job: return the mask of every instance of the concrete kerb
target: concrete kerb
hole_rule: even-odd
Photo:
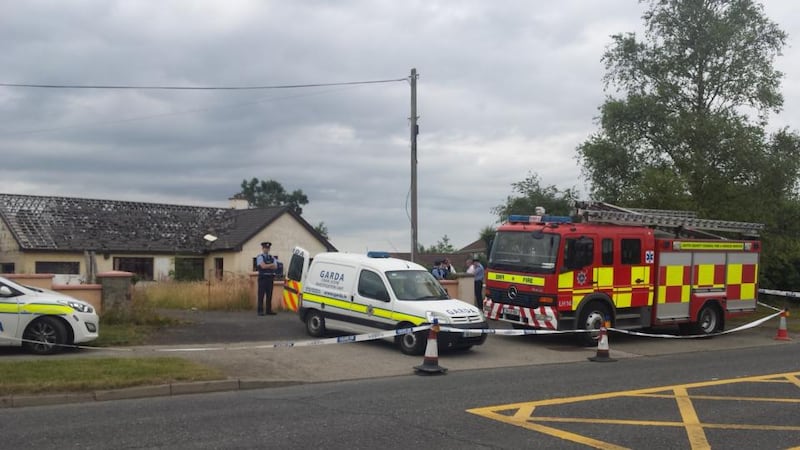
[[[21,395],[13,395],[0,397],[0,408],[10,408],[53,405],[60,404],[145,398],[241,390],[259,389],[297,385],[306,383],[290,380],[231,379],[217,380],[166,384],[93,391],[89,392]]]

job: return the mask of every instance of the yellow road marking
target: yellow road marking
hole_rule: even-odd
[[[687,388],[676,388],[674,391],[676,395],[676,399],[681,416],[686,426],[686,430],[692,449],[711,449],[710,445],[707,439],[691,400],[689,398]]]
[[[679,385],[595,394],[565,398],[559,398],[470,409],[467,412],[502,422],[518,426],[565,440],[583,444],[594,448],[611,449],[624,448],[611,443],[601,441],[585,436],[544,425],[544,423],[574,423],[669,427],[684,427],[692,449],[710,448],[704,429],[756,430],[769,431],[800,431],[800,426],[712,423],[702,423],[691,400],[721,400],[787,403],[800,403],[800,398],[730,397],[711,395],[690,395],[689,391],[692,389],[731,384],[769,382],[793,384],[800,387],[800,372],[785,373],[691,383]],[[681,421],[637,420],[599,419],[561,417],[534,416],[538,407],[562,405],[617,398],[624,397],[661,398],[675,398]]]

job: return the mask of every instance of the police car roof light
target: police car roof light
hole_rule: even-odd
[[[388,252],[382,251],[369,251],[367,254],[368,257],[373,258],[390,258],[390,254]]]

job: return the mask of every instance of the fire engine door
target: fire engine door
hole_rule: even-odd
[[[558,286],[559,296],[559,308],[567,307],[571,305],[571,309],[576,309],[585,295],[594,292],[594,283],[595,247],[596,236],[567,236],[564,244],[563,267],[559,276]]]
[[[622,236],[618,239],[619,251],[619,263],[614,272],[614,282],[615,286],[613,298],[617,308],[638,307],[651,305],[653,297],[653,278],[654,250],[651,241],[643,241],[641,236]]]

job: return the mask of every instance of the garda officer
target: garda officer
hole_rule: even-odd
[[[271,247],[271,242],[261,242],[262,253],[257,256],[256,260],[256,264],[258,272],[258,286],[257,311],[259,316],[276,314],[272,309],[272,298],[274,277],[277,265],[273,257],[269,254]]]

